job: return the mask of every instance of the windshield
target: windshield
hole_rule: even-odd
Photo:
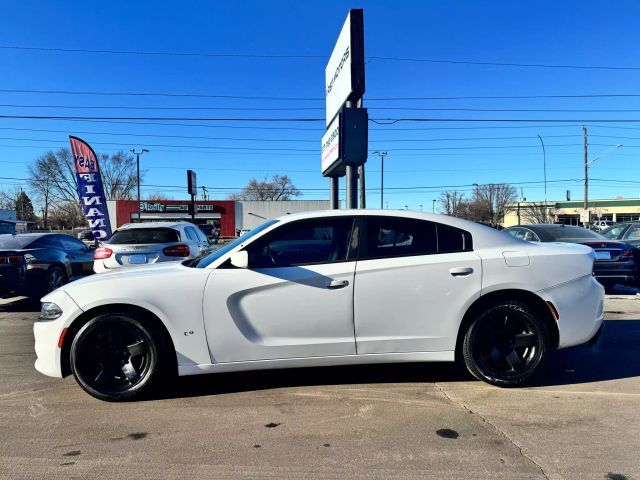
[[[110,239],[106,243],[114,245],[121,244],[152,244],[171,243],[180,241],[178,236],[178,232],[170,228],[136,228],[134,229],[127,229],[116,231]]]
[[[248,232],[224,246],[199,260],[191,266],[195,268],[205,268],[238,246],[274,224],[278,222],[278,220],[271,220],[264,223],[252,230]]]
[[[26,236],[22,236],[9,234],[0,235],[0,249],[22,249],[37,238],[40,237]]]
[[[575,227],[553,226],[545,229],[545,232],[551,237],[551,241],[558,242],[578,242],[592,240],[596,241],[605,239],[602,235],[582,227]]]

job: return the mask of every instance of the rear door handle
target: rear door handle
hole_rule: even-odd
[[[451,268],[449,271],[452,276],[466,276],[472,274],[474,270],[470,267],[461,267],[457,268]]]
[[[345,287],[349,285],[349,282],[346,280],[332,280],[327,286],[326,288],[331,289],[340,289]]]

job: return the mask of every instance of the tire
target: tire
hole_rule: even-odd
[[[59,266],[55,265],[47,269],[46,279],[46,283],[44,288],[46,293],[50,292],[66,284],[68,280],[67,275],[63,268]]]
[[[139,399],[150,393],[163,373],[168,351],[162,335],[146,322],[129,313],[114,312],[100,315],[92,319],[79,330],[72,343],[70,351],[70,362],[71,370],[78,384],[88,393],[98,399],[108,401],[121,401]]]
[[[530,307],[522,303],[513,301],[500,303],[481,313],[471,324],[465,334],[462,347],[462,355],[468,371],[475,377],[490,384],[502,387],[513,387],[522,385],[531,379],[537,368],[544,360],[549,344],[549,333],[545,324],[533,311]]]

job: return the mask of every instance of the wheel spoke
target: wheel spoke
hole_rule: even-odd
[[[123,365],[122,365],[121,369],[128,381],[133,384],[134,382],[138,380],[139,376],[138,372],[135,369],[131,363],[130,359],[129,362],[128,362]]]
[[[536,334],[532,333],[521,333],[514,336],[514,347],[531,347],[536,345],[537,341]]]
[[[514,349],[506,356],[506,360],[509,365],[513,370],[517,372],[522,370],[524,366],[524,365],[522,361]]]
[[[147,351],[147,344],[143,341],[139,341],[135,343],[130,345],[126,347],[128,351],[130,356],[132,357],[145,354]]]

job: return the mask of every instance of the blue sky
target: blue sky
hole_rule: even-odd
[[[92,95],[0,92],[0,115],[49,115],[324,118],[324,67],[349,8],[364,8],[367,90],[364,98],[370,118],[543,119],[640,119],[640,97],[410,100],[380,100],[391,97],[421,97],[640,94],[640,69],[593,69],[521,67],[385,60],[381,57],[534,64],[638,67],[640,5],[636,2],[570,1],[507,2],[465,1],[384,2],[302,1],[164,2],[63,2],[3,1],[0,19],[0,47],[35,47],[118,51],[311,56],[303,58],[263,58],[87,53],[0,48],[0,90],[26,90],[159,93],[305,98],[301,100]],[[118,122],[0,119],[0,177],[25,178],[27,163],[50,148],[68,145],[67,134],[74,134],[90,142],[99,153],[144,146],[152,151],[142,158],[147,175],[143,192],[160,191],[177,199],[186,198],[186,168],[197,170],[199,184],[208,186],[215,198],[224,198],[252,178],[288,173],[307,199],[328,198],[328,181],[320,176],[320,142],[325,122],[287,123],[209,121],[203,122]],[[428,209],[444,188],[470,191],[472,183],[509,182],[522,189],[528,200],[544,199],[542,150],[537,135],[544,139],[547,156],[547,198],[561,200],[570,189],[573,199],[582,199],[582,123],[485,123],[437,122],[370,124],[370,150],[386,150],[385,195],[389,208]],[[639,197],[640,185],[636,157],[640,150],[640,122],[616,123],[588,122],[591,158],[619,143],[625,146],[605,156],[591,167],[590,198]],[[379,206],[380,163],[371,155],[367,164],[368,206]],[[468,111],[473,110],[566,110],[540,112]],[[0,189],[22,182],[0,179]],[[409,110],[405,108],[468,110]]]

